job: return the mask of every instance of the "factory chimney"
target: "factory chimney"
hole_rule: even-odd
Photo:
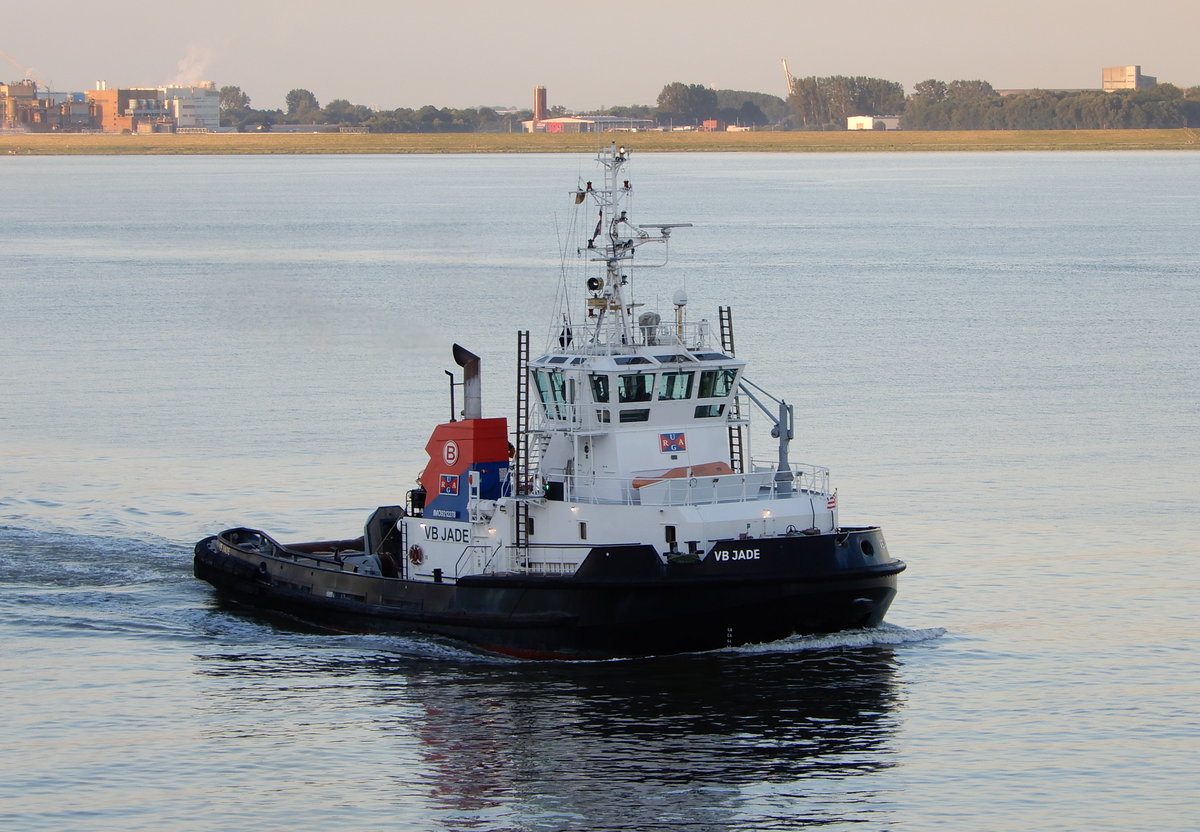
[[[533,120],[537,121],[544,120],[547,116],[547,92],[545,86],[535,86],[534,93]]]

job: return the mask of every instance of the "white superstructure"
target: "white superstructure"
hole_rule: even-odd
[[[420,573],[439,569],[444,579],[483,572],[572,573],[596,546],[648,544],[665,559],[703,557],[717,541],[831,533],[838,527],[836,502],[825,467],[792,465],[788,458],[793,409],[744,378],[746,363],[733,355],[729,309],[722,309],[717,333],[707,320],[688,321],[686,295],[676,292],[670,310],[650,310],[633,291],[640,271],[665,265],[672,231],[691,224],[634,224],[629,206],[633,187],[623,174],[630,153],[614,145],[599,153],[604,182],[582,182],[572,195],[583,237],[565,272],[562,298],[542,354],[521,356],[524,412],[518,415],[511,463],[500,499],[487,498],[468,476],[461,493],[433,495],[423,518],[409,518],[408,539],[422,546]],[[778,452],[770,461],[743,458],[743,432],[752,406],[771,419]],[[428,449],[435,463],[447,444],[461,444],[435,434]],[[468,394],[467,421],[478,419]],[[463,498],[465,510],[444,507]]]

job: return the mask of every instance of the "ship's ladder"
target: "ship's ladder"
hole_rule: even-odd
[[[728,433],[730,465],[734,473],[744,473],[740,396],[735,396],[731,406],[730,419],[733,423],[728,426]],[[731,357],[735,356],[735,346],[731,307],[722,305],[719,309],[719,327],[722,350]]]
[[[541,462],[547,449],[548,449],[551,439],[549,434],[544,432],[539,432],[536,441],[529,442],[527,465],[527,476],[534,477],[535,473],[541,471]],[[536,487],[531,487],[531,493],[537,493]]]
[[[410,578],[410,561],[407,555],[408,549],[408,524],[407,520],[402,518],[398,523],[397,521],[395,528],[399,536],[400,563],[398,564],[400,573],[398,576],[406,580]]]
[[[528,503],[531,485],[530,478],[534,469],[531,464],[530,433],[530,382],[529,371],[530,349],[530,333],[526,330],[518,331],[517,358],[517,406],[514,455],[512,470],[513,495],[515,499],[514,536],[515,553],[514,564],[524,566],[528,563],[529,516]]]

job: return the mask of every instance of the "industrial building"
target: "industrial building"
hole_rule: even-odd
[[[212,82],[202,82],[194,86],[172,86],[159,88],[167,104],[168,113],[175,123],[175,132],[209,132],[217,130],[220,125],[220,94]]]
[[[0,84],[0,129],[11,131],[38,132],[80,132],[91,131],[121,133],[206,132],[219,130],[219,92],[212,82],[202,82],[193,86],[110,89],[105,81],[97,82],[96,89],[81,93],[58,93],[40,89],[35,81]]]
[[[534,133],[576,133],[649,130],[655,127],[654,119],[641,119],[598,115],[596,116],[569,116],[527,121],[523,122],[524,131]]]
[[[37,83],[31,80],[0,85],[0,129],[31,132],[76,131],[89,129],[91,125],[89,105],[82,93],[52,93],[38,90]]]
[[[547,90],[543,85],[534,87],[533,118],[522,123],[524,132],[533,133],[577,133],[650,130],[655,128],[654,119],[641,119],[613,116],[572,116],[548,117]]]
[[[1140,65],[1130,65],[1115,67],[1105,67],[1102,71],[1102,91],[1107,92],[1124,89],[1144,90],[1154,87],[1157,83],[1157,77],[1142,74]]]

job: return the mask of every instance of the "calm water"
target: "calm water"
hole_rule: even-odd
[[[292,538],[352,536],[372,506],[398,501],[420,471],[428,429],[449,412],[444,371],[455,339],[484,357],[486,412],[510,415],[516,328],[546,329],[569,190],[594,168],[578,156],[0,159],[0,693],[0,824],[19,830],[412,829],[432,830],[1193,829],[1199,804],[1194,787],[1200,647],[1194,616],[1200,485],[1200,266],[1200,155],[1124,154],[636,155],[632,168],[640,222],[695,222],[676,234],[672,266],[642,285],[641,294],[666,298],[686,285],[691,316],[715,319],[717,303],[734,302],[739,355],[752,360],[752,378],[797,403],[797,460],[832,466],[845,524],[881,522],[893,552],[910,563],[886,629],[709,654],[630,662],[552,664],[505,661],[433,640],[325,636],[224,610],[190,574],[191,542],[217,529],[246,523]]]

